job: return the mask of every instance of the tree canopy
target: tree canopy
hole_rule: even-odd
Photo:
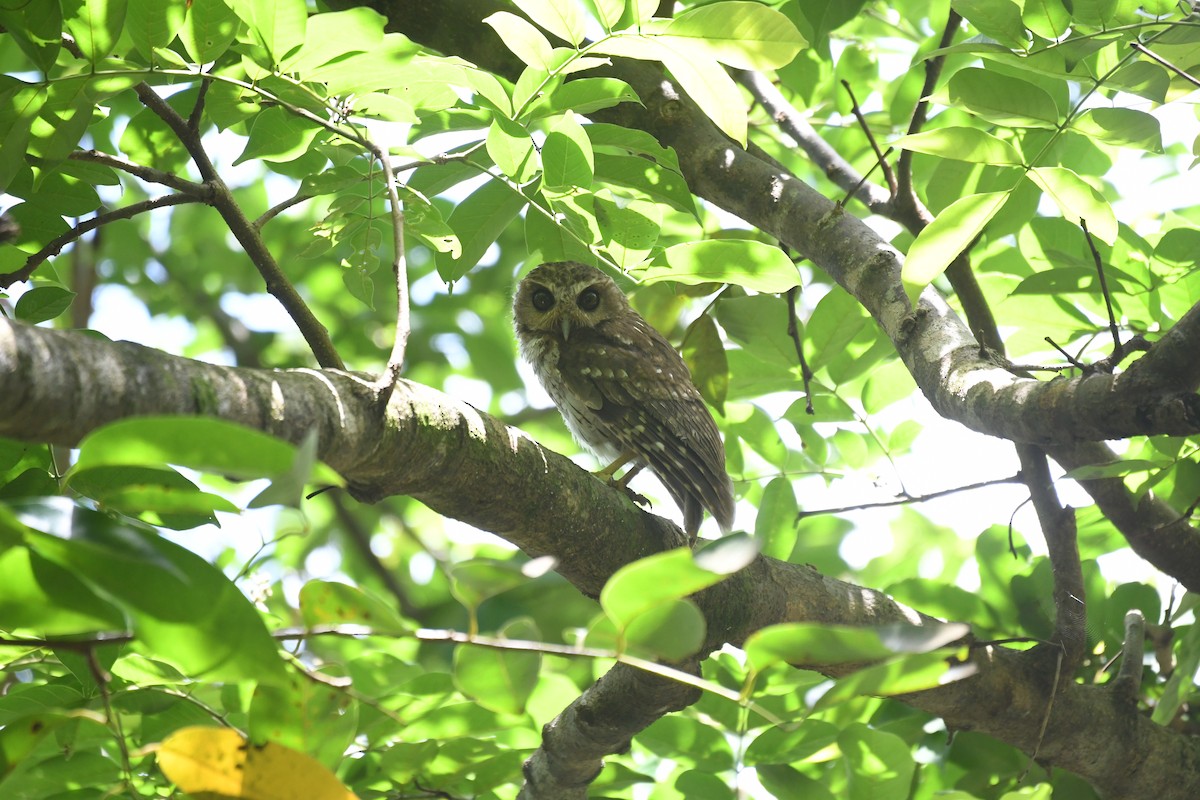
[[[1022,0],[695,0],[53,0],[0,7],[0,796],[16,798],[566,798],[1179,798],[1200,797],[1200,743],[1191,709],[1198,667],[1200,372],[1200,209],[1187,181],[1199,157],[1200,16],[1185,2]],[[510,307],[517,280],[540,262],[593,263],[618,280],[639,312],[679,348],[722,433],[738,504],[735,532],[722,537],[710,520],[693,552],[665,490],[646,475],[632,485],[650,507],[597,476],[516,354]],[[927,502],[946,495],[968,498],[949,525]]]

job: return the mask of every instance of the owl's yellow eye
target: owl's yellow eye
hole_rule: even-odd
[[[555,304],[555,298],[552,292],[544,288],[540,287],[534,290],[531,300],[535,309],[544,312],[550,310]]]
[[[585,311],[593,311],[599,306],[600,300],[599,292],[594,288],[589,287],[581,292],[578,296],[576,302],[579,308]]]

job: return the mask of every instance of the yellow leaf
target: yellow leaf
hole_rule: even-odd
[[[177,731],[165,739],[158,747],[158,763],[167,777],[188,794],[242,800],[292,800],[303,797],[307,800],[358,800],[333,774],[311,757],[274,743],[259,745],[248,742],[235,730],[194,725]]]

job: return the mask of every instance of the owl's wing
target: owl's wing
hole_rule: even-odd
[[[693,534],[700,521],[700,505],[709,510],[724,530],[733,524],[733,487],[725,469],[725,455],[719,432],[681,357],[664,337],[638,316],[609,320],[593,329],[582,330],[560,354],[559,369],[570,390],[586,401],[609,438],[623,449],[631,450],[659,476],[684,514],[688,532]]]

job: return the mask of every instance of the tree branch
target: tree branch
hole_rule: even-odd
[[[622,492],[465,403],[412,381],[398,381],[385,414],[381,414],[368,377],[332,370],[269,371],[219,366],[192,361],[126,342],[110,342],[0,319],[0,435],[71,446],[103,423],[145,414],[202,414],[244,424],[296,443],[315,429],[320,457],[346,477],[355,496],[373,501],[392,494],[410,494],[441,514],[502,535],[531,556],[553,555],[560,573],[584,593],[595,596],[615,569],[637,558],[685,543],[684,534],[670,522],[637,508]],[[1102,687],[1068,685],[1056,694],[1041,758],[1079,774],[1114,797],[1128,796],[1135,786],[1161,800],[1188,800],[1200,794],[1200,743],[1156,725]],[[707,619],[706,653],[725,642],[739,643],[765,625],[791,620],[847,625],[920,624],[927,619],[883,594],[820,575],[810,567],[759,557],[749,566],[694,598]],[[952,729],[976,729],[1031,752],[1037,741],[1052,683],[1034,654],[985,647],[971,651],[975,676],[900,699],[914,707],[944,717]],[[588,697],[591,719],[611,718],[610,741],[624,741],[647,723],[646,708],[661,714],[683,702],[682,690],[668,682],[640,680],[638,709],[629,709],[627,696],[612,690],[616,710],[599,701],[608,685],[631,679],[619,673]],[[580,705],[556,722],[564,737],[587,736],[578,726]]]

